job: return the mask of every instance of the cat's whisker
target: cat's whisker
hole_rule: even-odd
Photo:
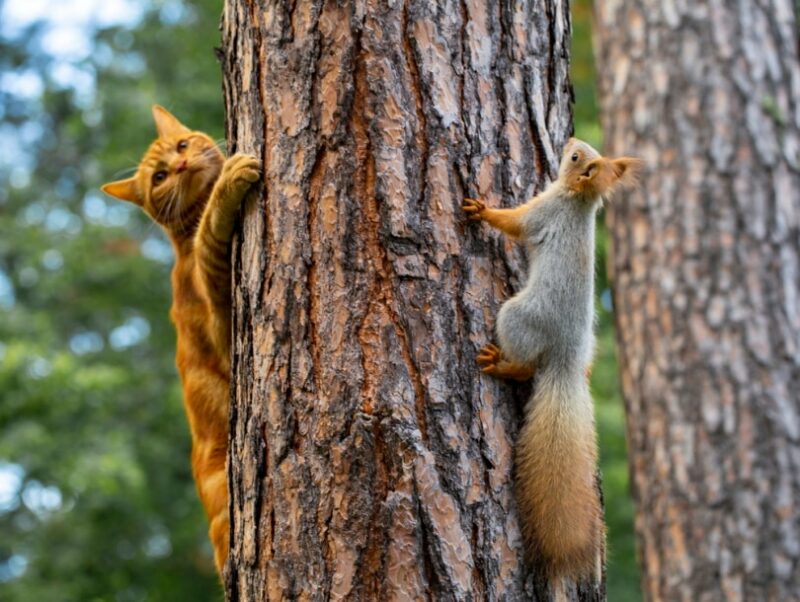
[[[145,234],[148,238],[156,228],[158,224],[153,220],[150,220],[150,222],[145,230]]]
[[[154,223],[155,221],[158,225],[163,226],[163,219],[165,216],[166,211],[165,213],[166,202],[165,205],[160,208],[157,213],[154,217]]]
[[[172,223],[176,223],[180,226],[182,226],[180,216],[183,195],[182,195],[180,184],[173,189],[172,201],[170,206],[171,208],[171,219]]]
[[[134,166],[120,170],[114,173],[114,179],[122,179],[130,176],[134,174],[138,170],[138,166]]]
[[[188,179],[184,179],[180,180],[178,185],[175,189],[176,193],[176,200],[174,209],[175,213],[175,219],[180,228],[182,233],[186,233],[189,231],[186,226],[185,221],[182,217],[182,210],[186,202],[184,202],[189,191]]]
[[[186,233],[186,225],[183,220],[181,215],[182,211],[181,195],[176,196],[176,201],[173,205],[173,222],[177,225],[180,230],[182,234]]]
[[[220,149],[214,148],[210,148],[203,151],[200,156],[205,159],[208,159],[209,161],[213,161]]]
[[[159,206],[156,210],[154,215],[153,216],[153,221],[156,223],[160,223],[160,219],[163,213],[164,208],[166,203],[164,203]]]
[[[169,193],[164,200],[156,215],[155,220],[161,222],[162,217],[167,227],[171,224],[172,205],[175,203],[176,190],[174,188],[169,191]]]

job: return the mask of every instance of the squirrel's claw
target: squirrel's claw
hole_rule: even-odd
[[[465,198],[462,203],[462,210],[468,215],[468,219],[477,221],[482,220],[481,215],[486,208],[485,204],[481,200],[470,198]]]
[[[481,349],[476,357],[478,364],[482,365],[482,371],[487,373],[487,369],[494,369],[496,364],[501,360],[501,351],[496,345],[488,344]]]

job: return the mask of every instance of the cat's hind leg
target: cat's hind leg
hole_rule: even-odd
[[[209,535],[214,552],[214,559],[217,570],[221,574],[228,555],[229,545],[229,528],[226,462],[227,444],[227,438],[219,437],[214,440],[199,440],[194,443],[192,453],[193,470],[197,487],[209,521]]]

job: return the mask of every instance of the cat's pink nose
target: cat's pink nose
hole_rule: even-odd
[[[187,160],[183,159],[179,164],[176,171],[179,174],[187,170]]]

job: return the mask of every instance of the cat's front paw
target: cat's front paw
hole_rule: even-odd
[[[238,193],[244,194],[254,183],[260,180],[261,176],[261,161],[254,156],[243,154],[236,154],[226,160],[220,177],[223,183]]]

